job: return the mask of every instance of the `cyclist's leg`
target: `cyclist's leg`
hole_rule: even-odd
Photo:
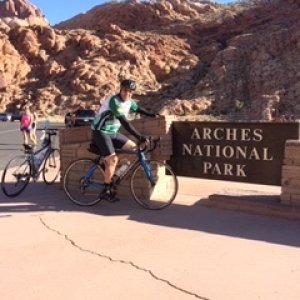
[[[117,153],[112,153],[114,154],[109,155],[105,157],[104,156],[105,168],[105,184],[109,184],[108,185],[111,183],[113,175],[114,175],[116,167],[118,162],[118,158],[116,154]]]
[[[110,136],[99,131],[93,131],[92,134],[92,138],[94,143],[98,148],[100,152],[102,157],[104,158],[105,166],[105,182],[106,184],[110,184],[113,175],[117,164],[118,163],[118,159],[116,155],[115,150],[111,136]]]
[[[114,202],[118,200],[115,196],[115,192],[112,185],[112,179],[118,162],[118,158],[115,152],[115,149],[113,144],[112,137],[103,133],[99,131],[92,131],[92,137],[93,141],[99,149],[102,157],[104,158],[105,167],[104,176],[105,189],[100,196],[101,198],[109,201]]]
[[[129,139],[125,136],[122,134],[118,133],[115,139],[113,139],[114,145],[116,149],[121,149],[126,151],[130,151],[134,152],[137,151],[137,146],[135,142]]]

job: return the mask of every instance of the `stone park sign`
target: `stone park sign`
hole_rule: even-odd
[[[289,139],[299,139],[300,135],[299,122],[276,123],[264,122],[236,122],[232,123],[228,122],[173,122],[173,154],[169,162],[178,176],[185,176],[245,182],[273,185],[281,185],[281,171],[284,155],[285,141]]]

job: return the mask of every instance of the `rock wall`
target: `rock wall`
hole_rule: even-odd
[[[218,5],[208,1],[176,0],[169,1],[161,0],[148,2],[138,1],[113,2],[95,7],[86,13],[81,14],[54,27],[47,25],[38,10],[25,0],[6,0],[1,2],[0,25],[0,110],[12,110],[23,105],[27,102],[32,103],[33,109],[45,114],[63,114],[69,110],[74,110],[81,106],[91,107],[101,105],[107,96],[118,91],[120,79],[131,78],[137,81],[138,89],[136,97],[140,103],[147,107],[165,114],[208,116],[219,119],[269,120],[280,119],[300,119],[299,99],[300,95],[299,73],[300,63],[300,0],[246,1],[232,5]],[[45,23],[29,22],[30,16]]]

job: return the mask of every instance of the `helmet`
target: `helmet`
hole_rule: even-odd
[[[135,81],[131,80],[123,80],[121,83],[121,88],[126,88],[132,90],[130,91],[135,91],[136,89],[136,85]]]

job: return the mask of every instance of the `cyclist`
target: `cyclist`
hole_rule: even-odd
[[[105,101],[93,121],[91,126],[92,130],[92,139],[98,148],[105,161],[105,170],[104,175],[105,189],[101,197],[111,202],[119,201],[119,199],[115,197],[115,192],[112,188],[112,179],[118,162],[118,158],[115,152],[115,149],[131,150],[135,151],[137,147],[136,143],[124,135],[119,132],[121,125],[140,142],[147,142],[147,138],[135,129],[129,122],[127,117],[128,117],[129,112],[136,112],[147,116],[154,117],[159,115],[147,111],[139,106],[132,98],[132,94],[136,89],[136,83],[132,80],[126,79],[121,82],[120,87],[120,92],[117,94],[112,96]]]

